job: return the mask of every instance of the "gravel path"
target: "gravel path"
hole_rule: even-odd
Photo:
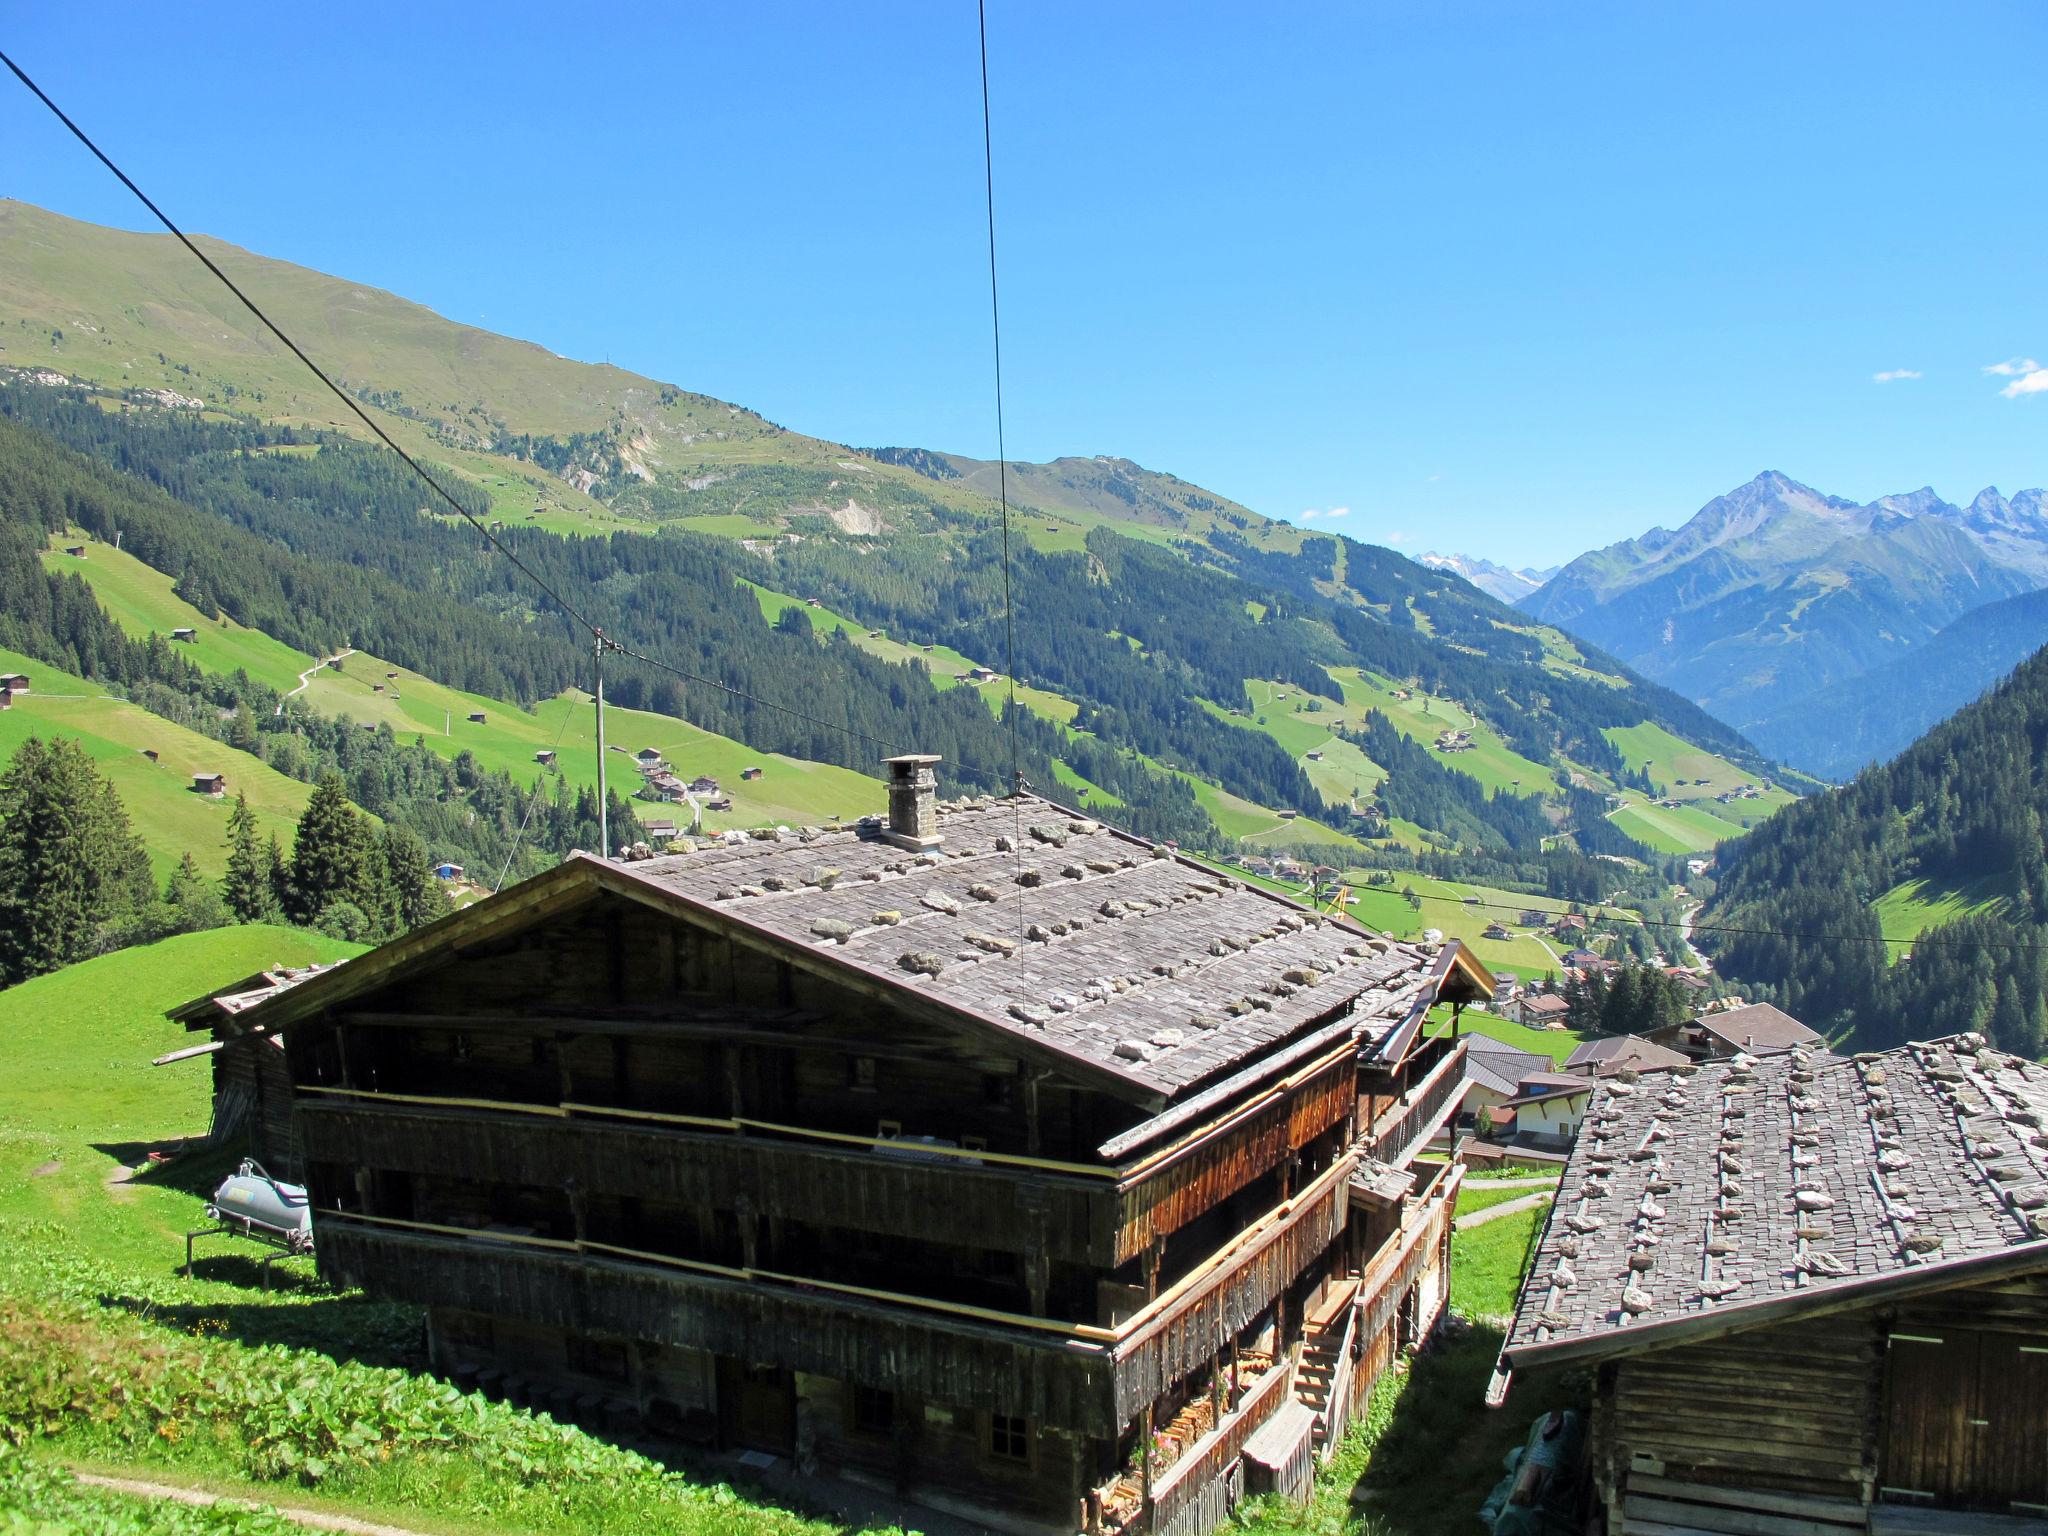
[[[343,1515],[300,1508],[267,1505],[188,1487],[77,1471],[73,1474],[81,1485],[105,1489],[133,1497],[169,1501],[196,1507],[219,1505],[246,1510],[270,1509],[282,1518],[310,1529],[341,1533],[345,1536],[423,1536],[415,1531]]]
[[[1453,1223],[1454,1230],[1465,1230],[1504,1217],[1539,1207],[1552,1199],[1552,1192],[1547,1189],[1455,1217]]]
[[[335,661],[357,653],[353,648],[344,648],[331,656],[321,659],[301,673],[298,685],[283,696],[286,700],[297,695],[309,686],[312,679],[320,670]],[[283,705],[282,700],[275,713],[282,715]]]

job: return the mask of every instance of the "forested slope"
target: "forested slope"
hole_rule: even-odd
[[[1652,720],[1749,759],[1744,743],[1675,697],[1626,676],[1559,667],[1544,638],[1469,585],[1366,546],[1322,537],[1283,557],[1228,538],[1172,548],[1101,525],[1073,549],[1017,549],[1012,572],[1019,674],[1075,703],[1064,721],[1019,710],[1015,734],[1019,766],[1036,785],[1083,779],[1114,800],[1133,829],[1213,848],[1225,845],[1184,774],[1255,804],[1294,809],[1341,824],[1359,806],[1330,804],[1297,755],[1261,730],[1220,730],[1206,701],[1236,708],[1254,678],[1341,703],[1330,667],[1362,666],[1482,710],[1551,781],[1475,794],[1449,758],[1393,751],[1379,811],[1402,818],[1419,806],[1459,808],[1430,822],[1456,845],[1507,853],[1578,832],[1585,851],[1643,852],[1568,790],[1565,761],[1618,778],[1624,765],[1604,733]],[[350,644],[467,691],[531,704],[589,678],[584,639],[465,523],[423,513],[417,486],[388,454],[347,437],[46,386],[0,385],[0,452],[21,484],[8,515],[43,536],[66,526],[109,540],[176,579],[180,596],[315,655]],[[925,667],[872,654],[841,633],[814,637],[803,620],[764,624],[758,586],[818,596],[863,623],[1000,661],[1007,649],[1000,543],[992,530],[964,528],[945,540],[819,534],[752,545],[677,529],[574,538],[517,526],[501,533],[525,562],[626,642],[705,682],[621,658],[606,669],[614,702],[686,719],[757,748],[868,771],[885,749],[938,751],[956,782],[991,790],[1009,782],[1009,725],[969,692],[934,688]]]
[[[1734,930],[1716,938],[1721,968],[1735,979],[1759,985],[1809,1023],[1854,1029],[1858,1043],[1879,1046],[1967,1029],[1987,1029],[2002,1047],[2033,1057],[2042,1051],[2048,978],[2048,856],[2042,834],[2048,819],[2048,651],[2027,660],[1989,694],[1935,728],[1890,762],[1779,814],[1723,853],[1719,888],[1702,921]],[[1946,891],[1992,896],[1979,910],[1920,934],[1908,959],[1890,965],[1878,902],[1914,881],[1922,901]]]

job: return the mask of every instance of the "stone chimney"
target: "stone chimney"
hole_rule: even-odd
[[[938,824],[935,765],[943,760],[937,755],[905,754],[884,759],[889,772],[889,796],[888,839],[899,846],[920,850],[936,847],[942,840]]]

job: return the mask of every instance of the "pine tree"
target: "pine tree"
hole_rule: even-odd
[[[156,916],[160,934],[193,932],[222,926],[230,920],[225,904],[213,885],[202,876],[191,854],[187,850],[167,881],[162,904],[165,910]]]
[[[432,874],[425,845],[411,830],[394,824],[385,827],[379,850],[387,905],[384,914],[386,929],[394,935],[411,931],[448,912],[448,903]]]
[[[32,736],[22,744],[0,780],[0,946],[0,981],[9,984],[92,955],[104,926],[143,910],[154,896],[147,858],[112,785],[100,777],[79,743],[61,737],[47,744]]]
[[[221,885],[221,897],[234,922],[247,923],[274,921],[280,910],[264,848],[258,843],[256,818],[248,806],[245,794],[238,793],[228,824],[228,863]]]
[[[348,902],[371,916],[373,924],[384,903],[379,877],[381,861],[373,832],[350,804],[340,775],[330,772],[322,776],[296,827],[290,875],[292,917],[302,924],[311,925],[331,902]]]

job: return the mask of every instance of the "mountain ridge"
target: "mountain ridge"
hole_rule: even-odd
[[[1402,858],[1479,856],[1537,866],[1552,844],[1642,853],[1623,827],[1656,828],[1658,853],[1695,851],[1742,832],[1766,804],[1725,811],[1699,785],[1771,777],[1754,747],[1683,699],[1464,583],[1392,551],[1275,521],[1181,478],[1108,453],[1004,466],[1015,511],[1016,661],[1025,750],[1038,783],[1092,781],[1114,806],[1135,791],[1160,798],[1125,814],[1158,834],[1201,838],[1204,814],[1227,843],[1266,807],[1265,847],[1314,844],[1359,854],[1364,830],[1399,843]],[[257,276],[286,290],[279,317],[310,316],[315,341],[339,331],[340,371],[363,407],[448,476],[455,494],[562,581],[596,584],[628,643],[695,657],[698,669],[755,676],[768,696],[830,675],[875,696],[848,701],[849,720],[879,740],[914,720],[926,750],[952,749],[970,788],[1000,782],[989,710],[926,699],[939,656],[1001,663],[1006,653],[994,462],[918,447],[856,449],[786,430],[759,413],[615,369],[594,372],[526,342],[508,344],[342,278],[275,263]],[[21,384],[9,409],[78,451],[120,462],[293,550],[293,560],[259,572],[256,550],[227,561],[193,523],[161,536],[158,567],[247,623],[258,617],[312,645],[378,625],[373,652],[428,672],[429,616],[450,616],[442,648],[462,660],[449,685],[530,705],[579,676],[553,616],[444,518],[365,458],[326,400],[311,411],[293,360],[186,302],[189,257],[159,237],[119,235],[14,204],[0,210],[0,335]],[[873,771],[846,739],[789,727],[702,688],[606,665],[608,692],[767,750]],[[387,620],[357,596],[297,613],[276,595],[333,559],[409,588],[420,619]],[[1671,733],[1671,752],[1721,758],[1664,786],[1707,807],[1682,828],[1647,816],[1648,772],[1618,744],[1646,724]],[[375,498],[376,533],[284,515],[282,503],[336,492]],[[1435,746],[1449,731],[1431,712],[1465,723],[1478,752]],[[1391,775],[1358,745],[1370,737],[1402,761]],[[1255,702],[1275,684],[1295,696],[1283,711]],[[1374,734],[1375,711],[1403,719],[1395,735]],[[493,618],[453,624],[471,606]],[[776,644],[752,638],[772,618]]]
[[[1818,772],[1824,745],[1784,717],[1790,702],[1847,681],[1909,654],[1969,611],[2048,586],[2048,521],[2038,489],[2006,497],[1989,487],[1963,508],[1924,488],[1861,504],[1815,490],[1778,471],[1767,471],[1707,503],[1679,529],[1660,528],[1580,556],[1516,605],[1533,616],[1581,635],[1743,730],[1761,721],[1780,720],[1775,749],[1796,766]]]

